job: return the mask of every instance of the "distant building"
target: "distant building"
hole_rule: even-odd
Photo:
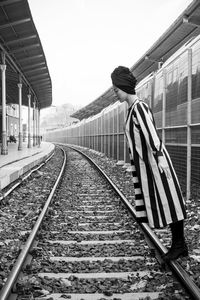
[[[76,107],[71,104],[66,103],[60,106],[47,108],[46,111],[41,111],[41,123],[40,127],[41,131],[41,135],[47,131],[54,130],[56,129],[70,126],[72,123],[77,122],[77,119],[75,118],[70,117],[70,115],[74,113],[76,110],[80,109],[80,107]]]

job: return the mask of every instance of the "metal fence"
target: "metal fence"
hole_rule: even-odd
[[[178,51],[155,73],[150,75],[137,85],[137,93],[140,98],[147,102],[152,109],[159,134],[166,146],[169,152],[183,191],[187,198],[199,196],[200,170],[200,37],[197,37]],[[60,142],[83,146],[104,153],[105,155],[123,163],[129,163],[129,158],[123,128],[127,111],[127,104],[118,102],[105,109],[99,114],[82,121],[72,126],[62,129],[46,133],[46,140],[54,142]]]

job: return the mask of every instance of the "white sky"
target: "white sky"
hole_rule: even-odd
[[[64,103],[70,103],[84,106],[96,99],[111,86],[110,75],[114,68],[120,65],[131,67],[145,53],[179,16],[193,0],[56,0],[28,0],[35,25],[39,34],[49,69],[53,87],[53,105],[60,105]]]

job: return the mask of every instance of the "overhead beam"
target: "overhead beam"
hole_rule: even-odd
[[[51,94],[50,92],[44,93],[46,92],[41,92],[40,95],[44,95],[49,97]]]
[[[18,59],[19,63],[24,62],[30,60],[39,59],[37,58],[42,58],[43,56],[43,54],[38,55],[32,56],[31,56],[20,59]]]
[[[28,50],[40,47],[40,44],[38,43],[36,44],[34,44],[18,48],[14,49],[9,51],[10,54],[13,54]]]
[[[45,78],[43,79],[38,82],[36,80],[32,80],[32,82],[35,82],[33,83],[37,82],[37,86],[38,85],[46,83],[44,84],[50,84],[51,86],[51,81],[50,80],[46,78],[45,80]],[[42,81],[44,82],[41,82]]]
[[[30,76],[28,76],[29,80],[33,81],[32,80],[32,79],[37,78],[45,77],[45,75],[48,79],[49,78],[49,74],[45,72],[46,73],[34,75]]]
[[[22,70],[27,71],[37,69],[38,66],[46,65],[45,62],[40,62],[42,63],[37,63],[33,64],[33,63],[28,64],[22,68],[24,69]]]
[[[40,85],[44,85],[44,84],[48,86],[48,85],[51,86],[52,86],[51,82],[49,81],[44,82],[40,83]]]
[[[41,96],[45,96],[45,98],[50,96],[52,94],[48,93],[40,93]]]
[[[47,93],[43,90],[41,90],[37,93],[41,95],[46,95],[51,96],[52,95],[51,91],[47,91]]]
[[[52,86],[51,85],[41,84],[36,86],[36,90],[40,90],[44,88],[46,89],[49,88],[47,89],[52,89]]]
[[[45,91],[41,89],[42,90],[38,91],[38,93],[41,97],[41,95],[45,95],[48,96],[46,95],[50,96],[51,95],[51,91],[49,91],[45,92]]]
[[[22,24],[28,22],[32,21],[31,20],[31,18],[24,18],[26,19],[22,19],[10,22],[4,24],[0,24],[0,30],[5,28],[13,26]]]
[[[1,1],[0,3],[0,7],[15,3],[15,2],[19,2],[24,0],[7,0],[5,1]]]
[[[40,90],[45,88],[46,89],[52,89],[52,86],[48,84],[48,86],[45,82],[45,84],[36,85],[35,89],[36,91],[40,91]]]
[[[42,90],[40,91],[40,95],[51,95],[51,91],[49,90],[46,91]]]
[[[40,94],[41,95],[50,95],[52,93],[50,91],[44,92],[45,91],[41,91]]]
[[[25,36],[20,38],[13,39],[8,41],[5,41],[4,45],[8,45],[7,46],[18,43],[23,42],[28,40],[37,38],[37,35],[27,35],[29,36]]]
[[[26,74],[37,72],[42,70],[46,70],[47,69],[46,65],[45,67],[41,67],[35,68],[34,69],[25,71]]]
[[[45,78],[43,79],[39,79],[31,80],[32,83],[35,83],[39,81],[39,82],[43,81],[47,81],[48,80],[49,82],[49,78]]]

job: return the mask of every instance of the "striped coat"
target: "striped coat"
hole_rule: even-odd
[[[147,222],[151,228],[162,228],[169,224],[186,218],[186,212],[184,202],[177,177],[168,153],[164,145],[158,136],[153,116],[147,104],[141,100],[137,99],[129,109],[125,125],[125,132],[129,148],[130,160],[132,167],[132,171],[135,194],[135,201],[137,217],[139,222]],[[171,174],[171,178],[168,180],[164,172],[161,173],[158,167],[158,155],[162,155],[166,158]]]

